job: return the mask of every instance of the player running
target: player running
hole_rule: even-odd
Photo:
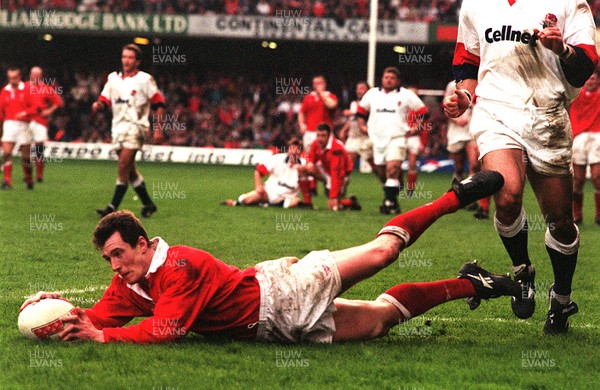
[[[595,190],[595,222],[600,226],[600,68],[596,68],[595,72],[586,82],[579,95],[570,106],[570,118],[573,131],[573,170],[574,174],[573,189],[573,214],[574,222],[578,224],[583,221],[583,191],[586,179],[586,167],[590,164],[592,183]]]
[[[380,208],[381,214],[400,214],[400,206],[398,202],[398,197],[402,180],[402,163],[407,156],[406,143],[406,135],[412,130],[408,122],[410,114],[414,111],[417,117],[417,122],[422,122],[427,116],[427,108],[414,92],[400,86],[399,71],[396,67],[386,67],[383,72],[381,86],[372,88],[363,96],[359,105],[358,112],[361,129],[366,130],[374,145],[374,163],[379,166],[381,170],[385,170],[386,178],[383,189],[384,193],[384,200]],[[363,126],[368,114],[367,127]]]
[[[378,166],[374,164],[373,157],[373,144],[366,132],[361,130],[359,125],[357,116],[358,106],[363,96],[370,88],[369,84],[365,81],[361,81],[356,84],[355,92],[357,99],[351,102],[349,109],[343,111],[343,115],[348,118],[346,122],[339,133],[339,137],[344,143],[344,147],[349,154],[352,162],[353,167],[360,156],[361,161],[366,161],[383,185],[385,181],[385,174]]]
[[[30,69],[29,83],[30,91],[36,106],[38,106],[40,111],[32,117],[29,126],[35,146],[36,176],[38,184],[43,182],[45,161],[44,156],[44,143],[48,141],[48,126],[50,116],[59,108],[63,106],[63,100],[53,87],[44,82],[42,68],[35,66]]]
[[[159,237],[150,240],[139,220],[128,211],[120,211],[104,217],[95,229],[93,241],[116,274],[102,298],[90,309],[75,308],[73,314],[61,318],[66,325],[59,337],[62,341],[89,340],[100,342],[158,343],[176,341],[192,331],[210,337],[269,342],[334,342],[372,339],[386,335],[392,327],[409,320],[444,302],[466,297],[490,298],[521,293],[520,286],[508,277],[491,274],[474,263],[467,263],[460,269],[458,278],[431,282],[398,284],[373,301],[338,299],[340,294],[394,262],[398,258],[400,251],[409,246],[437,219],[499,189],[503,184],[502,176],[495,172],[483,172],[464,183],[454,182],[451,190],[435,201],[392,219],[379,233],[376,239],[364,245],[339,251],[313,251],[301,260],[291,257],[262,262],[244,270],[225,264],[204,251],[184,246],[170,246]],[[59,293],[40,292],[21,307],[41,299],[61,297]],[[136,317],[149,317],[134,325],[122,327]]]
[[[144,140],[149,130],[149,114],[151,109],[156,110],[158,118],[164,118],[165,101],[163,96],[159,90],[153,77],[147,73],[139,70],[142,53],[140,48],[134,44],[129,44],[123,47],[121,60],[123,68],[121,72],[113,72],[108,76],[108,80],[97,101],[92,104],[92,114],[107,109],[112,109],[112,140],[118,156],[118,175],[113,197],[105,209],[95,210],[100,216],[104,216],[117,210],[125,194],[130,182],[143,204],[141,212],[142,217],[148,217],[158,210],[149,195],[143,178],[137,169],[135,159],[136,153],[142,148]],[[154,138],[161,138],[160,127],[156,127]]]
[[[325,183],[325,191],[328,198],[328,209],[335,211],[344,209],[357,210],[361,210],[361,207],[356,197],[352,195],[347,199],[343,199],[346,193],[350,180],[350,176],[353,168],[351,159],[344,147],[343,143],[334,137],[332,129],[328,124],[322,123],[317,126],[316,139],[311,146],[308,157],[308,163],[299,169],[303,176],[299,182],[305,203],[312,204],[312,199],[309,185],[305,178],[310,175],[317,178]]]
[[[551,300],[544,331],[549,334],[568,332],[568,317],[578,312],[578,306],[571,300],[572,282],[575,270],[579,245],[579,230],[573,222],[571,158],[572,137],[567,108],[596,67],[598,59],[595,43],[595,25],[587,1],[497,0],[488,1],[464,0],[461,7],[456,48],[453,62],[457,89],[454,95],[444,100],[445,114],[455,118],[463,114],[477,93],[477,104],[474,108],[470,129],[478,144],[484,169],[500,171],[506,180],[504,186],[495,196],[496,211],[494,223],[513,264],[515,278],[523,284],[523,295],[512,300],[513,312],[520,318],[530,318],[535,311],[534,286],[535,270],[530,261],[527,245],[527,219],[522,204],[525,177],[530,182],[548,226],[545,236],[546,247],[554,272],[554,284],[550,291]]]
[[[13,67],[7,69],[8,84],[4,87],[0,93],[0,120],[3,126],[2,138],[3,160],[3,180],[1,188],[7,190],[12,188],[12,167],[13,169],[12,157],[13,151],[16,145],[20,145],[21,157],[21,162],[25,181],[28,189],[33,189],[32,169],[30,156],[31,150],[31,134],[29,130],[29,123],[31,116],[38,112],[38,110],[32,97],[28,83],[23,82],[21,78],[21,72],[19,68]]]
[[[305,162],[300,156],[302,149],[302,141],[298,138],[294,137],[287,142],[287,153],[279,153],[271,156],[257,166],[254,172],[255,190],[244,194],[240,195],[237,200],[228,199],[221,203],[228,206],[255,205],[260,205],[279,206],[285,208],[291,208],[304,205],[298,196],[300,191],[299,182],[300,177],[299,169]],[[263,185],[263,179],[268,176],[268,178]]]

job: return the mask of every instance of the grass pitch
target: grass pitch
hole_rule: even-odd
[[[330,345],[268,345],[253,343],[208,341],[194,334],[174,345],[103,345],[88,343],[33,342],[21,337],[16,326],[19,306],[26,297],[40,290],[59,290],[75,304],[87,308],[101,296],[113,273],[91,244],[91,234],[98,220],[93,209],[105,206],[112,195],[117,165],[113,162],[65,161],[47,164],[46,182],[27,192],[16,168],[14,190],[0,192],[0,257],[2,261],[0,293],[1,389],[99,389],[300,388],[446,389],[455,388],[494,389],[599,389],[600,295],[598,277],[600,273],[600,228],[593,223],[593,191],[588,183],[585,194],[585,219],[581,229],[582,240],[573,297],[580,307],[580,313],[573,317],[571,333],[553,338],[541,333],[548,305],[545,293],[553,278],[544,243],[545,224],[530,189],[526,188],[525,205],[529,218],[531,255],[537,270],[537,310],[530,320],[519,320],[512,315],[508,298],[486,301],[473,313],[462,300],[439,306],[422,316],[393,329],[387,337],[373,341]],[[147,163],[139,165],[160,211],[144,223],[151,236],[161,235],[169,244],[184,244],[207,250],[218,258],[242,268],[263,260],[292,255],[300,257],[314,249],[340,249],[361,244],[371,239],[388,219],[377,212],[382,193],[373,175],[354,174],[350,188],[364,205],[361,212],[328,213],[323,192],[315,200],[320,210],[286,210],[275,208],[225,208],[218,203],[228,197],[234,198],[254,187],[251,167],[218,167]],[[476,221],[469,212],[462,211],[439,220],[390,267],[345,293],[346,298],[373,299],[386,289],[401,282],[433,280],[454,277],[463,262],[478,258],[486,269],[499,273],[508,271],[510,263],[490,221]],[[442,194],[450,186],[449,174],[421,174],[415,198],[401,200],[403,210],[414,208]],[[121,207],[130,209],[139,215],[141,205],[130,188]]]

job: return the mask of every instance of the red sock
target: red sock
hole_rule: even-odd
[[[482,210],[486,212],[489,212],[490,204],[491,197],[486,197],[479,200],[479,204]]]
[[[36,176],[38,180],[43,179],[44,164],[44,160],[38,159],[36,159]]]
[[[9,162],[5,162],[3,166],[4,174],[4,180],[8,185],[12,185],[12,170],[13,166],[12,161],[7,161]]]
[[[312,203],[312,197],[310,189],[310,183],[308,179],[302,178],[303,179],[299,179],[299,186],[301,190],[303,196],[304,202],[309,204]]]
[[[351,199],[342,199],[340,203],[344,208],[348,208],[352,206],[353,203]]]
[[[415,185],[417,181],[417,172],[415,171],[409,171],[407,175],[407,190],[413,190],[415,189]]]
[[[476,295],[474,287],[472,283],[466,279],[461,279],[456,278],[452,279],[431,282],[411,283],[406,283],[394,286],[385,292],[380,298],[384,299],[395,305],[401,311],[404,321],[424,313],[434,307],[443,303],[461,298],[472,297]]]
[[[583,195],[583,193],[573,193],[573,203],[572,201],[573,209],[573,217],[575,221],[579,221],[582,220]],[[598,196],[596,196],[596,205],[598,209]]]
[[[595,194],[595,198],[596,214],[596,220],[600,219],[600,192],[596,190]]]
[[[316,179],[315,181],[314,177],[309,177],[308,182],[309,180],[310,189],[312,190],[316,189]]]
[[[395,217],[388,222],[379,234],[393,234],[398,236],[405,241],[405,247],[410,246],[431,224],[444,215],[457,211],[459,206],[458,199],[453,191],[449,191],[433,202],[429,203],[404,213]],[[405,231],[409,234],[410,239],[406,240],[398,233],[396,229],[385,229],[388,227],[398,227]]]

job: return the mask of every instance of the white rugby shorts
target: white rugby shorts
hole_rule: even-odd
[[[408,153],[415,155],[420,155],[419,150],[421,146],[421,139],[419,136],[415,135],[416,136],[411,136],[406,139],[406,148]]]
[[[125,123],[119,126],[113,127],[112,132],[112,141],[114,150],[127,149],[138,150],[142,149],[143,144],[146,137],[147,129],[142,129],[136,124]]]
[[[528,161],[536,172],[550,176],[565,176],[570,174],[571,170],[572,150],[572,136],[570,122],[567,111],[563,106],[557,106],[550,108],[540,108],[532,106],[517,107],[501,102],[485,99],[478,97],[478,103],[474,108],[470,129],[472,136],[476,139],[480,152],[480,160],[488,153],[496,150],[509,149],[521,149],[526,155]]]
[[[355,153],[359,155],[362,160],[367,160],[373,157],[373,144],[371,140],[366,136],[366,137],[348,138],[345,144],[345,148],[348,153]]]
[[[256,265],[256,278],[260,284],[261,300],[258,329],[256,338],[258,341],[295,343],[300,342],[312,342],[331,343],[335,332],[335,323],[332,315],[336,309],[333,301],[341,293],[341,279],[335,260],[328,250],[311,252],[300,260],[290,257],[262,262]]]
[[[316,139],[316,131],[308,131],[307,129],[303,135],[302,139],[303,141],[303,145],[304,151],[308,153],[310,150],[312,144]]]
[[[31,132],[29,128],[29,123],[21,121],[13,120],[7,120],[3,122],[3,132],[1,141],[4,142],[14,143],[20,145],[26,145],[31,143]]]
[[[578,165],[592,165],[600,163],[600,132],[584,132],[577,135],[573,140],[573,164]]]
[[[33,121],[32,120],[29,124],[29,128],[31,132],[33,142],[37,143],[44,142],[48,140],[48,127],[37,122]]]
[[[396,138],[392,138],[387,145],[380,147],[376,146],[375,145],[373,149],[374,153],[374,163],[377,165],[385,165],[386,162],[398,160],[403,161],[406,159],[407,152],[406,147],[406,137],[398,137]]]

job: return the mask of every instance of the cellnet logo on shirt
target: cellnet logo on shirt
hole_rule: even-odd
[[[392,109],[383,108],[381,109],[376,109],[376,113],[396,113],[396,110]]]
[[[501,30],[493,30],[493,28],[488,28],[485,32],[485,40],[489,43],[497,42],[502,41],[511,41],[520,42],[526,44],[535,44],[535,42],[538,38],[532,34],[528,32],[524,31],[512,30],[512,26],[503,25]]]
[[[127,104],[129,103],[129,99],[123,99],[120,97],[114,102],[117,104]]]

